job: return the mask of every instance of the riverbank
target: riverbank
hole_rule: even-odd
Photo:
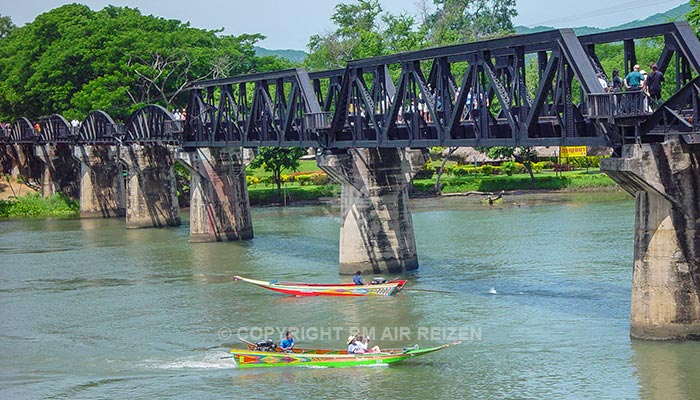
[[[450,196],[481,196],[485,202],[499,201],[498,195],[515,195],[542,192],[582,192],[621,191],[620,187],[606,175],[597,170],[588,171],[570,171],[562,173],[544,172],[535,175],[534,182],[527,174],[501,175],[491,175],[447,176],[440,180],[440,191],[434,191],[435,179],[415,179],[412,184],[410,197],[415,198]],[[13,181],[0,184],[0,218],[10,218],[73,217],[79,215],[79,203],[62,195],[56,195],[43,200],[36,192],[25,186]],[[278,196],[277,189],[274,185],[254,184],[247,187],[251,206],[260,207],[317,204],[332,202],[340,196],[340,186],[336,184],[317,185],[301,184],[297,182],[288,182],[282,186],[282,196]]]
[[[543,172],[535,175],[534,182],[528,174],[500,175],[472,175],[459,177],[449,176],[442,178],[439,185],[440,190],[434,190],[435,184],[435,179],[414,179],[410,193],[411,198],[481,195],[485,198],[496,196],[503,192],[509,195],[514,195],[537,192],[593,192],[608,191],[613,192],[622,190],[614,181],[605,174],[596,169],[587,171],[571,171],[560,173],[549,171]],[[283,185],[282,196],[278,196],[277,189],[272,185],[253,185],[248,187],[250,202],[252,206],[271,206],[297,204],[315,204],[327,202],[329,198],[337,198],[340,193],[340,186],[333,184],[318,186],[305,186],[293,182]]]

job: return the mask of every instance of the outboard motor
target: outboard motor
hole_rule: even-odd
[[[375,285],[378,284],[384,284],[387,282],[385,278],[381,277],[374,277],[371,282],[371,284]]]
[[[276,351],[276,345],[273,341],[268,339],[269,340],[260,341],[256,343],[256,351],[259,351],[272,352]]]

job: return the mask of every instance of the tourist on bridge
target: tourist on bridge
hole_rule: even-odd
[[[617,93],[621,93],[622,89],[624,83],[622,79],[619,75],[619,70],[615,68],[612,72],[612,92]]]
[[[637,64],[635,64],[632,71],[626,76],[624,80],[625,86],[627,91],[637,91],[641,89],[644,77],[640,72],[640,66]]]
[[[649,74],[644,84],[648,91],[650,96],[656,105],[662,102],[661,97],[661,85],[665,80],[664,76],[662,72],[658,70],[658,64],[652,64],[651,68],[652,70],[651,74]]]

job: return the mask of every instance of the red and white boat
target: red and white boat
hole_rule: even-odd
[[[382,283],[376,283],[364,285],[356,285],[353,283],[323,284],[305,283],[266,281],[257,280],[246,278],[239,276],[234,276],[235,281],[241,280],[264,288],[286,294],[300,296],[389,296],[398,292],[403,288],[408,280],[394,280]]]

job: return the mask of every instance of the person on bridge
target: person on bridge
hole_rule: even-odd
[[[652,71],[645,81],[645,86],[648,90],[650,96],[655,104],[656,105],[662,102],[661,97],[661,85],[665,80],[664,76],[662,72],[658,70],[658,65],[653,63],[651,67]]]
[[[359,286],[364,284],[361,274],[361,271],[358,270],[354,276],[353,278],[353,282],[354,284]]]
[[[281,348],[283,352],[292,353],[295,342],[290,331],[286,331],[285,335],[285,339],[283,339],[280,343],[280,348]]]
[[[622,89],[624,83],[622,79],[619,75],[619,70],[615,68],[612,72],[612,92],[617,93],[621,93]]]
[[[634,64],[633,71],[626,76],[624,80],[625,86],[627,91],[636,91],[640,90],[643,82],[643,76],[640,72],[640,67],[638,64]]]

